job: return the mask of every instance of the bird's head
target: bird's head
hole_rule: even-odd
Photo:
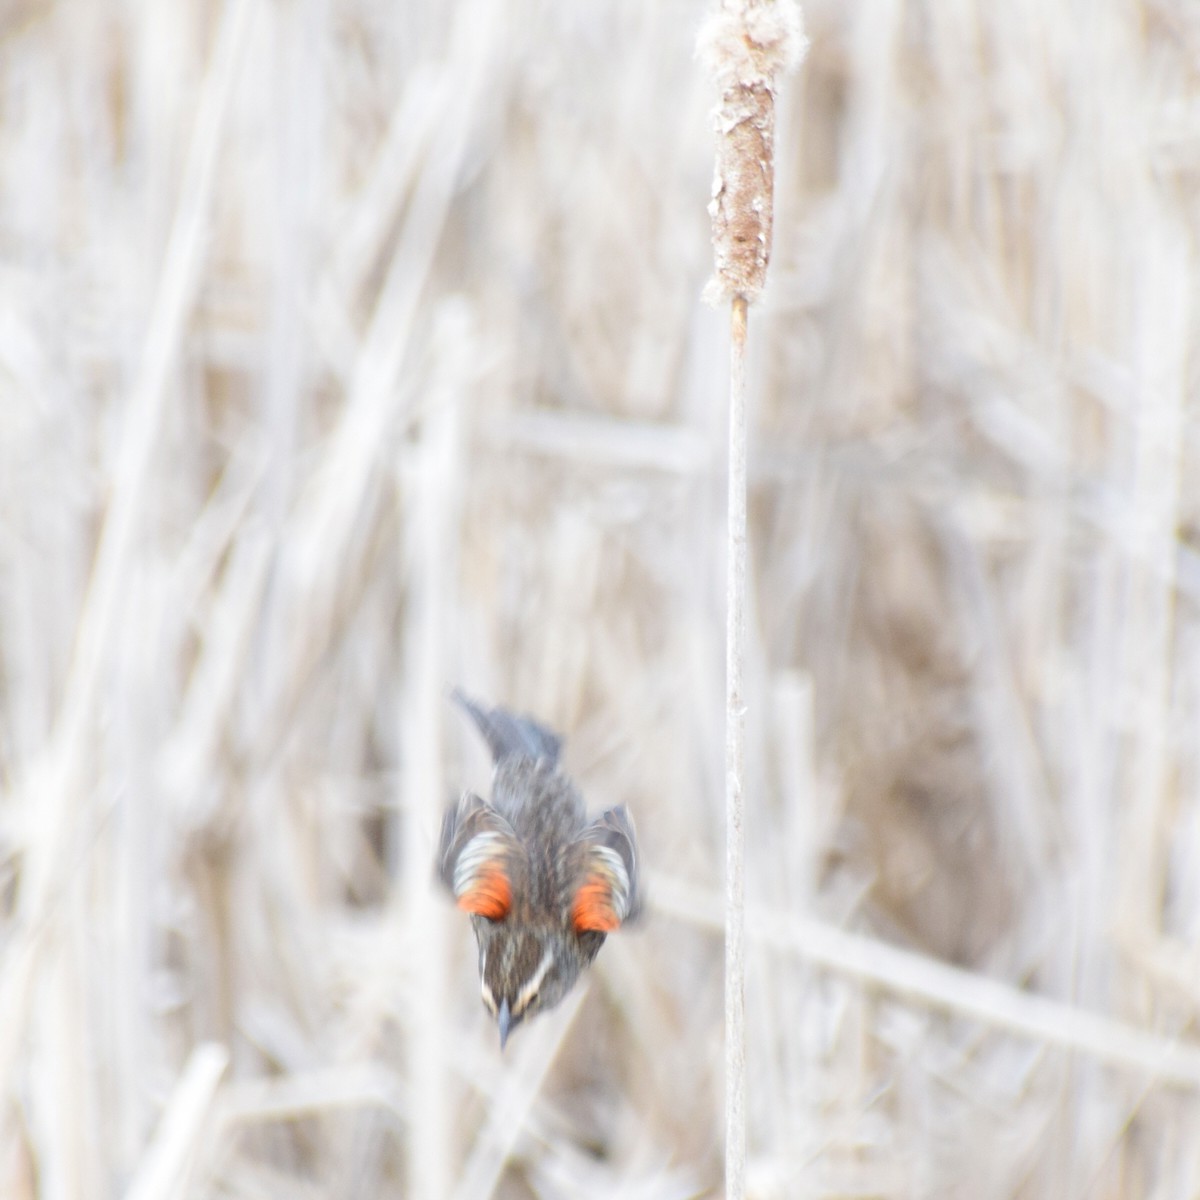
[[[476,929],[479,939],[482,1002],[497,1022],[502,1049],[512,1029],[528,1018],[556,1006],[575,984],[581,972],[593,956],[596,950],[574,933],[559,929],[518,926],[476,918]],[[595,938],[603,942],[603,936],[592,934],[588,939]]]

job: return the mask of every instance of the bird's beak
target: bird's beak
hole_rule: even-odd
[[[497,1016],[500,1039],[500,1047],[503,1052],[512,1024],[511,1013],[508,1001],[506,999],[502,1000]]]

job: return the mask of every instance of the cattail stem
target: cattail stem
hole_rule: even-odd
[[[743,1200],[745,1190],[746,1121],[744,907],[744,811],[745,721],[744,684],[747,535],[746,443],[747,439],[745,364],[748,304],[762,292],[771,251],[773,216],[775,74],[797,63],[804,49],[798,10],[790,0],[727,0],[701,32],[700,49],[712,69],[722,95],[713,117],[717,134],[711,207],[715,273],[706,295],[713,301],[731,301],[731,368],[727,521],[726,733],[726,909],[725,934],[726,1200]]]
[[[726,697],[726,918],[725,923],[726,1175],[726,1200],[739,1200],[744,1194],[745,1138],[744,917],[744,823],[743,784],[745,753],[745,708],[743,695],[745,634],[747,530],[745,355],[748,301],[741,294],[733,299],[731,310],[731,378],[729,412],[727,527]]]

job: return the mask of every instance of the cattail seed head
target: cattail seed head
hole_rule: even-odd
[[[712,198],[708,209],[712,219],[715,271],[704,297],[714,304],[739,296],[750,302],[761,294],[770,255],[773,219],[774,145],[774,82],[776,74],[796,67],[807,48],[799,11],[792,0],[732,0],[701,27],[697,50],[721,89],[721,99],[713,114],[717,137]]]

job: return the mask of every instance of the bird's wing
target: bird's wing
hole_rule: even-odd
[[[579,842],[580,862],[575,889],[572,897],[571,920],[576,931],[610,932],[637,918],[642,908],[638,877],[636,838],[632,822],[623,805],[605,812],[585,830]]]
[[[438,876],[455,899],[460,908],[491,920],[502,920],[512,907],[514,893],[518,889],[524,861],[523,848],[507,821],[478,796],[468,792],[444,815],[439,846]]]

